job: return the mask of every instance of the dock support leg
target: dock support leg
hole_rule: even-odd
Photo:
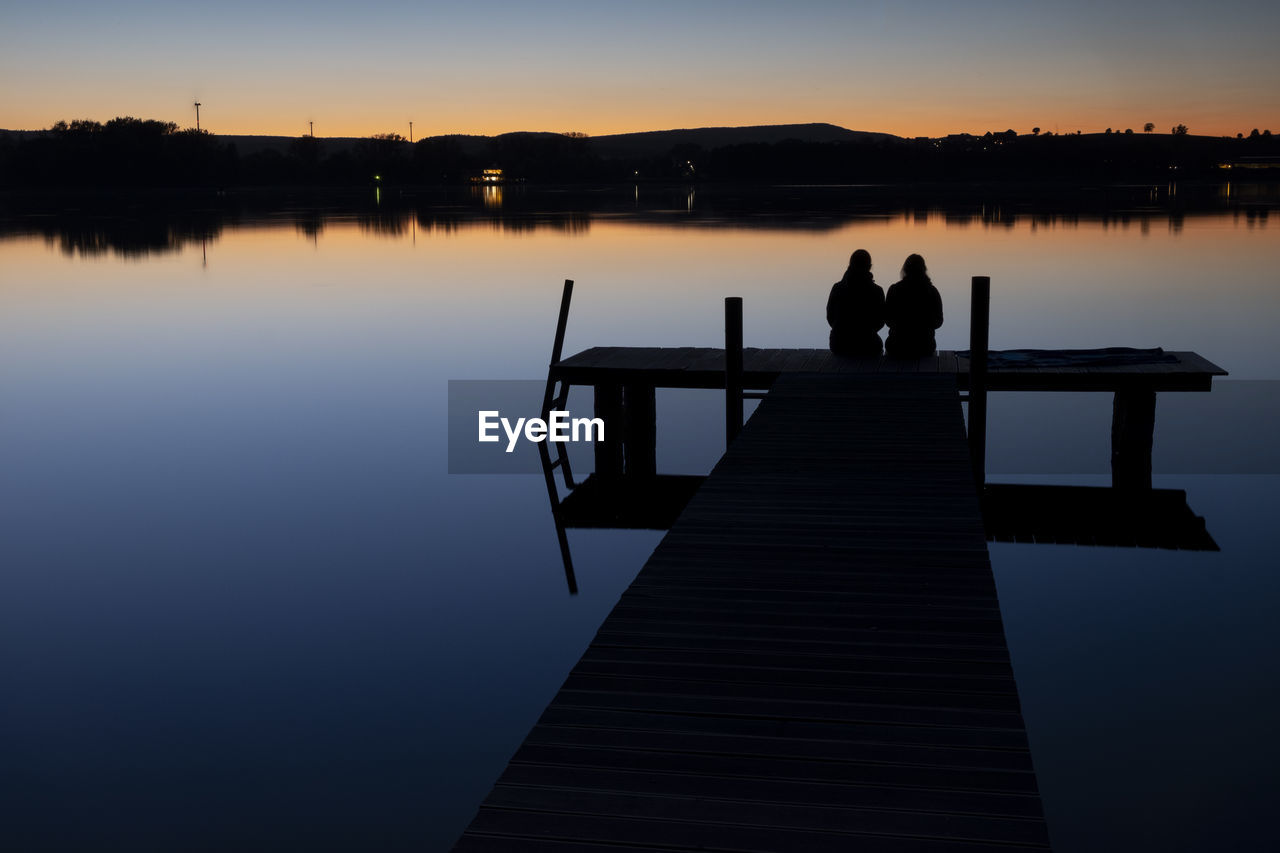
[[[1111,440],[1112,487],[1136,490],[1150,490],[1152,486],[1152,469],[1151,462],[1155,414],[1156,391],[1148,389],[1117,390],[1114,395]]]
[[[975,483],[980,492],[985,486],[987,407],[987,386],[990,300],[990,277],[976,276],[971,279],[971,311],[968,434],[972,470]]]
[[[726,426],[726,447],[733,442],[743,425],[744,406],[743,401],[743,302],[742,297],[725,297],[725,380],[726,402],[725,410]]]
[[[624,435],[625,425],[622,387],[617,384],[603,384],[594,386],[594,416],[604,421],[604,440],[594,443],[595,471],[597,478],[614,480],[622,476],[624,460]]]
[[[625,444],[625,474],[630,477],[656,477],[656,393],[654,385],[642,384],[629,384],[624,387],[624,407],[623,440]]]

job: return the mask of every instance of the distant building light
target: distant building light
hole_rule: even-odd
[[[1264,169],[1268,170],[1275,169],[1280,169],[1280,157],[1259,156],[1255,157],[1242,157],[1231,162],[1218,164],[1220,169],[1244,169],[1255,170]]]

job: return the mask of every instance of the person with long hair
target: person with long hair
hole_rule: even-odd
[[[943,323],[943,312],[940,294],[929,278],[923,256],[911,253],[906,259],[901,270],[902,279],[890,287],[885,302],[885,320],[889,328],[886,344],[886,353],[893,358],[918,358],[934,354],[936,347],[935,332]]]
[[[859,249],[852,253],[848,267],[843,276],[831,289],[826,310],[828,322],[831,328],[828,345],[834,354],[850,356],[877,356],[884,350],[878,331],[884,326],[885,293],[874,280],[871,270],[871,256],[865,249]]]

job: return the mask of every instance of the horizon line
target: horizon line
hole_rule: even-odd
[[[1148,132],[1141,129],[1145,124],[1135,128],[1074,129],[1069,131],[1036,127],[1021,132],[1014,128],[990,129],[981,132],[969,131],[949,131],[945,133],[906,135],[889,131],[855,129],[828,121],[805,122],[757,123],[736,125],[722,124],[621,131],[594,134],[582,133],[583,137],[589,139],[657,133],[673,133],[698,131],[761,129],[791,127],[814,127],[823,126],[851,133],[892,137],[906,140],[926,138],[939,139],[954,135],[982,136],[986,133],[1005,133],[1012,129],[1017,135],[1045,135],[1064,136],[1104,134],[1109,130],[1112,134],[1125,135],[1125,130],[1132,130],[1134,135],[1169,135],[1173,130],[1162,131],[1154,129]],[[382,130],[360,135],[346,134],[323,135],[310,133],[295,134],[275,132],[214,131],[203,125],[200,130],[215,136],[253,137],[294,139],[312,137],[318,139],[369,139],[379,134],[394,133],[407,137],[399,131]],[[457,136],[491,138],[519,133],[570,136],[581,132],[575,131],[535,130],[520,129],[495,132],[454,131],[414,134],[413,143],[427,139]],[[1250,131],[1237,131],[1233,133],[1198,133],[1189,131],[1187,135],[1223,138],[1237,138],[1237,134],[1248,137]],[[0,128],[1,133],[39,133],[53,131],[52,126],[40,128]],[[93,121],[103,124],[115,118],[137,118],[143,121],[169,121],[125,115],[106,120],[92,119],[61,119],[60,121]],[[195,126],[185,126],[173,121],[180,131],[197,130]]]

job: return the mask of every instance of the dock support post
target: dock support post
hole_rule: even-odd
[[[726,421],[726,446],[731,443],[740,431],[743,423],[743,301],[741,297],[725,297],[725,377],[726,399],[725,415]]]
[[[623,434],[625,429],[622,385],[609,383],[594,385],[594,415],[604,421],[604,440],[594,442],[595,475],[601,479],[615,480],[622,476],[624,455]]]
[[[628,477],[656,477],[656,388],[651,384],[626,384],[624,388],[624,414],[625,472]]]
[[[1156,392],[1148,388],[1116,390],[1114,397],[1111,439],[1112,486],[1116,488],[1135,490],[1150,490],[1152,486],[1152,470],[1151,461],[1155,415]]]
[[[974,276],[971,282],[971,309],[968,432],[969,445],[974,481],[980,491],[985,485],[985,465],[987,410],[987,382],[989,335],[990,278],[986,276]]]

